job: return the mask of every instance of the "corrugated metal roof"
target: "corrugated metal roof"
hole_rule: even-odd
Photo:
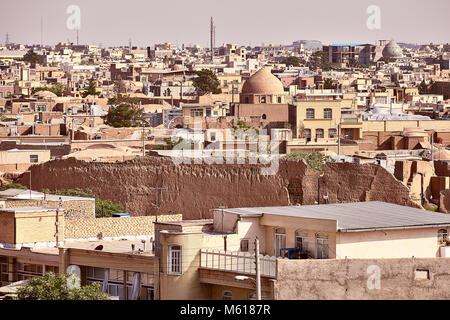
[[[331,204],[296,206],[266,207],[253,207],[224,209],[224,211],[246,216],[255,216],[266,214],[309,218],[326,219],[337,221],[337,230],[342,232],[353,231],[363,231],[369,229],[382,229],[411,228],[415,227],[419,228],[443,225],[442,226],[450,225],[450,214],[446,214],[419,209],[388,203],[376,201],[370,202],[360,202]]]

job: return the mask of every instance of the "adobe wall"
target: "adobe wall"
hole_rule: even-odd
[[[341,259],[337,260],[327,259],[308,259],[296,260],[278,259],[277,280],[274,285],[275,299],[287,300],[296,299],[335,299],[342,300],[365,299],[450,299],[450,258],[408,258],[406,259]],[[377,273],[380,275],[379,287],[376,279]],[[429,280],[425,277],[427,269],[429,273]]]
[[[65,220],[65,239],[77,239],[96,238],[100,232],[103,237],[136,236],[145,235],[150,235],[154,234],[154,223],[156,220],[156,216],[142,216],[140,217],[122,217],[100,218],[75,219]],[[158,217],[158,221],[162,222],[175,221],[182,221],[182,215],[163,215]]]
[[[437,177],[438,176],[449,176],[450,178],[450,161],[434,161],[434,165]]]
[[[440,200],[439,207],[439,211],[443,213],[450,213],[450,189],[445,189],[447,190],[442,190],[440,193]]]
[[[318,172],[313,172],[304,162],[280,160],[278,172],[274,175],[264,176],[260,170],[263,165],[237,164],[210,165],[204,164],[185,164],[175,165],[170,158],[148,156],[144,159],[140,158],[119,163],[84,162],[73,158],[62,160],[55,160],[31,167],[32,173],[32,185],[37,191],[46,188],[51,190],[72,188],[91,189],[97,197],[114,201],[123,204],[127,211],[137,216],[175,213],[183,214],[184,219],[212,218],[211,209],[221,206],[233,207],[254,206],[277,206],[293,204],[314,204],[317,200],[317,190]],[[330,203],[365,201],[376,200],[417,207],[410,198],[408,188],[382,167],[375,165],[361,165],[350,163],[327,163],[324,168],[324,176],[321,180],[321,195],[328,195]],[[157,193],[151,187],[161,186],[169,188],[162,191],[162,199],[159,212],[155,206]],[[27,186],[29,177],[25,175],[16,181]]]
[[[95,199],[91,200],[61,201],[61,208],[64,209],[65,218],[68,219],[91,218],[95,218]],[[31,207],[30,206],[58,208],[60,204],[59,201],[37,200],[9,200],[5,202],[5,208]]]

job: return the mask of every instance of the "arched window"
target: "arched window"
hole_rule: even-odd
[[[266,114],[262,114],[262,118],[264,121],[267,117]]]
[[[276,230],[275,228],[274,239],[274,255],[277,257],[281,256],[281,254],[280,250],[284,248],[286,248],[286,232],[284,228],[277,228]]]
[[[324,111],[324,119],[331,119],[332,117],[332,109],[330,108],[325,108]]]
[[[316,129],[316,138],[324,138],[324,129]]]
[[[306,110],[306,119],[314,119],[315,117],[315,110],[313,108],[309,108],[307,109]]]
[[[295,233],[295,247],[300,249],[300,252],[303,253],[307,253],[308,251],[308,235],[307,231],[301,230],[297,230]]]
[[[444,243],[446,242],[448,237],[448,233],[446,229],[440,229],[438,232],[438,242],[439,244]]]
[[[327,259],[329,256],[329,248],[328,235],[324,233],[316,233],[315,237],[316,251],[316,258],[319,259]]]
[[[337,135],[337,130],[333,128],[329,128],[331,129],[328,129],[329,138],[335,138]]]

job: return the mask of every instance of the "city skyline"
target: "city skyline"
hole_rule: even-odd
[[[59,42],[76,42],[76,31],[67,29],[66,23],[70,15],[66,11],[70,5],[77,5],[81,12],[81,26],[79,32],[79,44],[100,44],[104,47],[128,45],[130,40],[133,46],[147,47],[158,43],[169,42],[181,45],[197,44],[203,47],[209,47],[209,18],[213,15],[216,26],[216,47],[226,43],[236,43],[240,45],[258,46],[263,44],[286,45],[301,39],[321,41],[325,44],[341,42],[356,42],[373,43],[381,39],[394,39],[398,42],[420,44],[431,43],[448,43],[445,15],[450,7],[450,2],[434,0],[426,2],[398,0],[395,4],[385,0],[374,2],[364,0],[346,7],[345,1],[339,3],[328,1],[324,4],[286,1],[280,5],[279,11],[274,13],[273,6],[266,1],[249,1],[242,3],[233,0],[219,10],[216,3],[212,4],[204,1],[195,1],[188,3],[176,0],[168,11],[167,4],[141,1],[132,1],[129,7],[119,8],[102,0],[91,3],[84,1],[61,1],[55,4],[48,0],[38,2],[27,1],[23,4],[8,5],[4,3],[0,5],[1,12],[10,12],[0,22],[1,37],[0,43],[4,43],[8,32],[10,41],[29,45],[36,44],[53,45]],[[365,23],[370,15],[366,11],[370,5],[377,5],[380,9],[381,29],[370,30]]]

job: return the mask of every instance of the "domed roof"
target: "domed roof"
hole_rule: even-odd
[[[32,96],[40,98],[53,98],[58,96],[52,92],[51,92],[47,90],[42,90],[37,92]]]
[[[383,57],[388,59],[393,58],[403,57],[402,49],[400,47],[395,41],[391,40],[384,48],[382,52]]]
[[[280,80],[269,71],[264,69],[260,69],[247,80],[243,83],[242,92],[244,94],[260,94],[277,95],[284,94],[284,89],[282,84]]]

